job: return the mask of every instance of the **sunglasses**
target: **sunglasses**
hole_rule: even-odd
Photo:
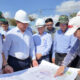
[[[59,25],[65,26],[68,24],[61,24]]]
[[[48,26],[53,26],[53,24],[48,24],[50,25],[45,25]]]

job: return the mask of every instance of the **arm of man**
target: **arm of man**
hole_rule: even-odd
[[[32,58],[32,63],[33,67],[38,66],[38,63],[36,59],[35,48],[34,44],[33,37],[31,37],[30,44],[30,54]]]
[[[71,64],[71,62],[76,56],[76,53],[75,55],[75,56],[74,56],[69,53],[68,53],[64,60],[62,64],[62,66],[60,66],[55,75],[55,77],[60,76],[64,73],[65,68],[67,67],[70,62]]]
[[[5,58],[4,53],[2,53],[3,61],[3,73],[10,73],[14,72],[13,68],[10,66],[8,64]]]
[[[3,49],[2,53],[3,59],[3,70],[5,73],[9,73],[13,72],[13,68],[10,66],[9,66],[7,62],[8,56],[9,53],[8,53],[12,42],[11,39],[10,35],[7,35],[3,45]]]
[[[79,44],[78,39],[75,44],[68,54],[67,55],[64,60],[62,64],[62,66],[60,66],[60,67],[57,71],[55,75],[55,77],[59,76],[63,74],[65,69],[69,64],[69,62],[70,64],[72,60],[77,56],[79,47]]]

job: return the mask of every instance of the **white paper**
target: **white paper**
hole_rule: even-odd
[[[77,74],[77,70],[72,68],[68,68],[70,69],[62,76],[55,78],[54,75],[59,67],[59,66],[56,65],[45,61],[41,61],[43,62],[37,67],[31,68],[27,70],[20,71],[15,73],[3,75],[0,75],[0,80],[74,80],[76,78]]]

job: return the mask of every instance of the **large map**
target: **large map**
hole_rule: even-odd
[[[56,77],[55,79],[54,75],[59,67],[59,66],[56,65],[45,61],[41,61],[43,62],[37,67],[31,68],[30,69],[17,72],[9,74],[1,75],[0,76],[0,80],[75,80],[75,78],[77,77],[77,73],[78,74],[76,69],[70,68],[65,72],[65,74],[59,77]]]

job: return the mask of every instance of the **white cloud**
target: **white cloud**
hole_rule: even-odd
[[[53,19],[55,23],[58,21],[59,17],[59,15],[55,15],[54,17],[53,15]]]
[[[80,10],[80,1],[70,0],[68,1],[63,2],[61,5],[56,6],[56,11],[59,12],[66,13],[70,13],[75,12]]]
[[[11,16],[10,12],[4,12],[3,14],[5,18],[10,18]]]

